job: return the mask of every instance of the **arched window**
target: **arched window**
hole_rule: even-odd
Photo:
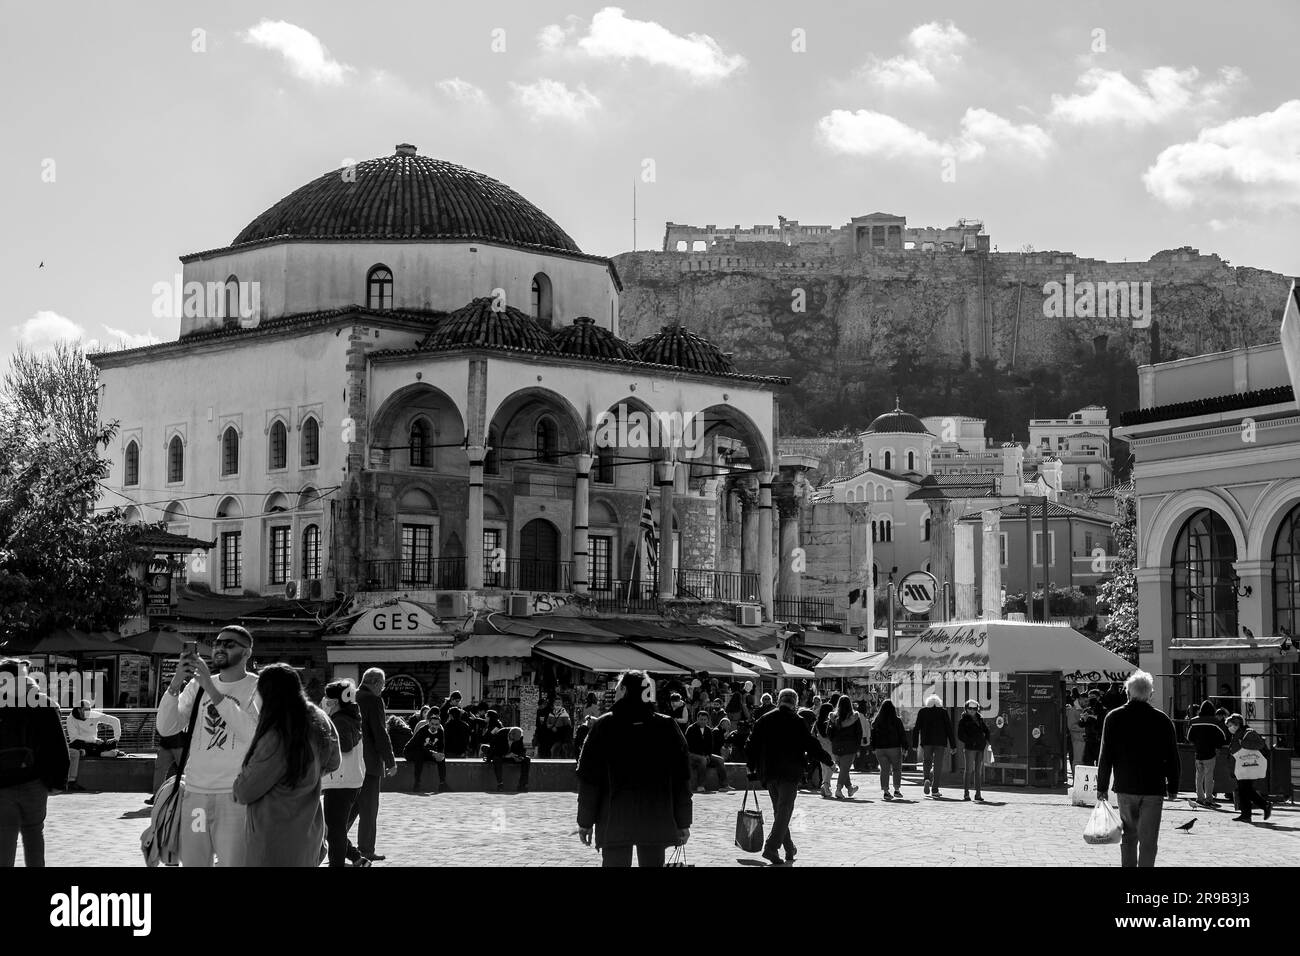
[[[880,526],[878,521],[871,522],[872,536],[872,541],[876,542],[880,540]]]
[[[1273,578],[1274,624],[1272,633],[1282,633],[1283,627],[1292,635],[1300,634],[1300,504],[1296,504],[1282,522],[1273,546]]]
[[[428,425],[423,419],[418,418],[411,423],[408,440],[409,462],[412,467],[428,467],[430,459],[430,434]]]
[[[500,475],[500,460],[497,446],[499,439],[496,427],[490,427],[487,436],[487,452],[484,459],[484,473],[488,475]]]
[[[318,525],[310,524],[303,529],[302,548],[302,577],[309,579],[317,579],[321,577],[320,568],[320,529]]]
[[[558,451],[557,428],[555,423],[552,419],[544,417],[537,421],[535,436],[535,444],[537,459],[541,463],[554,464],[558,463]]]
[[[892,521],[887,518],[882,521],[882,541],[887,542],[892,542]]]
[[[1233,565],[1237,557],[1233,536],[1226,522],[1214,511],[1203,509],[1192,515],[1182,527],[1175,544],[1172,563],[1173,633],[1174,638],[1234,637],[1238,635],[1236,586]]]
[[[184,478],[184,445],[180,435],[175,435],[168,444],[167,469],[167,479],[168,483],[182,482]]]
[[[553,320],[552,287],[551,281],[545,273],[538,273],[533,277],[531,285],[531,313],[543,326],[549,328]]]
[[[239,434],[234,426],[229,426],[222,435],[222,457],[221,472],[222,476],[229,476],[239,474]]]
[[[855,503],[857,499],[856,489],[850,488],[848,494],[848,502]]]
[[[616,450],[611,448],[602,446],[597,449],[595,465],[594,480],[599,483],[610,484],[615,483],[615,466]]]
[[[872,454],[868,452],[867,459],[867,466],[869,469],[872,468]]]
[[[228,326],[237,324],[240,316],[239,309],[239,287],[236,275],[230,275],[225,282],[223,300],[223,314],[224,324]]]
[[[133,440],[126,445],[124,460],[124,477],[123,482],[125,486],[134,486],[139,484],[139,445]]]
[[[302,466],[306,469],[321,463],[321,428],[315,418],[309,418],[303,422],[302,449],[299,450],[299,456],[302,460]]]
[[[923,523],[923,535],[922,540],[927,541],[931,540],[932,528],[932,520],[931,516],[925,516]]]
[[[915,452],[910,449],[907,453],[907,470],[910,472],[915,471]]]
[[[892,466],[892,451],[885,451],[883,457],[883,470],[890,471]]]
[[[366,299],[367,308],[380,311],[393,308],[393,273],[388,267],[379,264],[372,267],[367,274]]]
[[[287,432],[283,422],[276,420],[270,428],[268,461],[270,469],[283,469],[287,467]]]

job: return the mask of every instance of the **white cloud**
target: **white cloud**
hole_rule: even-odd
[[[1065,96],[1053,94],[1050,119],[1077,125],[1095,125],[1118,123],[1133,128],[1162,122],[1186,113],[1198,112],[1218,105],[1229,91],[1244,80],[1244,74],[1238,68],[1226,67],[1219,70],[1217,79],[1201,83],[1199,71],[1193,67],[1181,71],[1167,65],[1143,71],[1141,86],[1130,80],[1120,71],[1095,68],[1088,70],[1079,77],[1077,85],[1086,92]]]
[[[1045,157],[1053,146],[1051,137],[1040,127],[1031,124],[1017,125],[989,110],[971,108],[963,115],[958,134],[945,140],[939,140],[889,115],[867,110],[835,110],[818,121],[818,133],[824,144],[837,153],[889,159],[905,158],[930,160],[949,157],[965,161],[977,160],[990,151],[1018,154],[1035,160]]]
[[[47,310],[40,310],[20,325],[13,327],[18,334],[18,343],[26,348],[37,351],[41,351],[51,348],[60,341],[78,341],[84,337],[85,329],[70,319],[55,312]]]
[[[937,72],[951,71],[961,64],[963,50],[970,44],[969,38],[951,21],[933,21],[918,26],[909,33],[903,44],[910,52],[883,60],[873,58],[863,70],[868,78],[879,86],[890,89],[932,89],[938,86]]]
[[[458,77],[454,77],[437,82],[437,86],[440,91],[452,99],[469,106],[480,108],[489,106],[489,100],[485,91],[473,84]]]
[[[583,122],[592,110],[598,110],[601,105],[597,97],[581,85],[575,90],[571,90],[562,82],[544,78],[530,84],[511,83],[518,103],[534,120],[547,119],[557,119],[570,122]]]
[[[245,42],[280,54],[292,74],[314,85],[341,85],[355,69],[332,58],[320,40],[312,33],[291,23],[264,19],[244,33]]]
[[[593,16],[586,35],[576,38],[576,49],[595,59],[629,62],[635,60],[680,71],[696,82],[707,82],[725,79],[743,68],[747,62],[741,54],[727,54],[710,35],[692,33],[684,36],[676,34],[656,22],[630,19],[618,7],[606,7]],[[568,29],[551,24],[542,30],[538,38],[539,47],[547,52],[561,52],[580,30],[580,24],[570,23]]]
[[[1265,210],[1282,207],[1300,207],[1300,100],[1289,100],[1270,112],[1234,119],[1216,127],[1201,129],[1195,141],[1173,145],[1163,150],[1143,176],[1145,187],[1155,198],[1173,207],[1210,204],[1243,205]]]

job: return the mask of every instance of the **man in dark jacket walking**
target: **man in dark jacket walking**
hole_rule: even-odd
[[[788,688],[779,693],[776,709],[769,712],[757,721],[747,743],[748,778],[752,781],[757,780],[768,790],[773,806],[773,822],[762,856],[774,865],[793,862],[798,851],[791,838],[789,825],[793,812],[800,778],[808,761],[816,761],[826,766],[834,766],[831,757],[815,738],[797,712],[799,699],[796,691]],[[785,849],[786,859],[781,860],[779,849]]]
[[[382,778],[396,774],[396,765],[391,741],[388,734],[384,703],[380,696],[386,684],[386,675],[380,668],[370,668],[365,673],[356,696],[361,716],[365,779],[350,815],[349,830],[353,820],[359,818],[357,846],[362,856],[371,861],[384,860],[385,856],[376,854],[377,824]]]
[[[655,685],[644,672],[632,670],[622,674],[617,683],[615,701],[610,711],[596,719],[583,745],[577,768],[579,783],[577,821],[582,842],[602,850],[604,867],[630,867],[634,846],[640,867],[663,867],[666,847],[684,845],[689,838],[692,819],[692,798],[689,786],[690,772],[685,738],[672,718],[655,712]]]
[[[67,786],[69,751],[57,706],[28,680],[26,662],[7,660],[0,662],[0,868],[14,867],[18,840],[21,835],[25,866],[44,867],[44,828],[49,792]]]
[[[1214,800],[1214,774],[1219,748],[1227,745],[1229,741],[1227,732],[1215,717],[1215,707],[1208,698],[1201,704],[1197,715],[1188,728],[1187,738],[1194,748],[1195,769],[1196,803],[1206,807],[1216,807],[1218,802]]]
[[[913,729],[913,745],[921,751],[923,759],[924,793],[936,799],[941,799],[940,788],[942,766],[948,749],[955,750],[956,746],[952,723],[947,711],[942,705],[942,699],[936,695],[926,697],[925,706],[918,712]]]
[[[1122,825],[1121,860],[1124,867],[1153,867],[1155,862],[1164,795],[1176,799],[1180,767],[1175,728],[1169,717],[1149,703],[1154,683],[1151,674],[1138,670],[1131,675],[1126,684],[1128,703],[1108,713],[1104,722],[1098,768],[1097,797],[1100,802],[1107,800],[1113,772]]]

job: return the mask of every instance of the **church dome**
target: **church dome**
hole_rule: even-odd
[[[735,373],[736,368],[732,360],[712,343],[682,326],[663,326],[661,332],[644,339],[634,347],[637,356],[644,362],[678,367],[686,370],[710,373]]]
[[[246,226],[234,239],[233,245],[277,239],[372,240],[439,240],[490,241],[527,248],[578,253],[579,247],[551,218],[508,186],[481,173],[438,159],[417,155],[416,147],[400,143],[392,155],[360,162],[354,168],[333,170],[292,192]]]
[[[578,316],[571,325],[564,327],[553,333],[552,340],[555,347],[561,354],[585,357],[638,361],[638,356],[628,344],[603,327],[597,325],[593,319],[587,316]]]
[[[865,431],[866,434],[930,434],[919,418],[902,410],[896,400],[896,408],[874,419]]]
[[[495,298],[486,296],[478,298],[438,320],[434,328],[419,345],[420,349],[436,350],[471,347],[506,348],[553,354],[556,350],[548,333],[535,319],[515,308],[508,306],[499,311],[493,309]]]

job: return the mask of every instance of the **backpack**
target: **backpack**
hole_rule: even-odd
[[[36,759],[33,722],[25,710],[18,708],[0,708],[0,786],[8,786],[29,781],[35,777]]]

